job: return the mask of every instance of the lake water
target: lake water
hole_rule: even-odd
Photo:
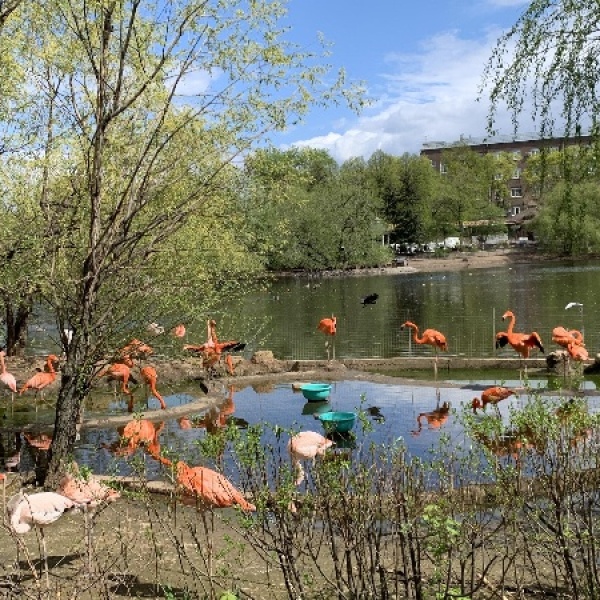
[[[551,330],[558,325],[584,331],[590,353],[600,350],[600,261],[584,263],[541,263],[438,273],[415,273],[337,278],[287,278],[276,281],[269,292],[250,295],[241,304],[232,306],[229,317],[223,317],[221,326],[237,338],[249,342],[248,352],[261,348],[272,350],[276,357],[284,359],[317,359],[326,357],[325,336],[316,329],[319,319],[333,315],[337,316],[337,333],[334,339],[336,358],[386,357],[431,354],[431,348],[412,344],[408,330],[401,330],[401,324],[410,319],[422,329],[435,328],[446,335],[451,356],[514,356],[510,348],[494,349],[495,333],[507,329],[500,316],[507,310],[512,310],[517,317],[515,331],[538,331],[546,348],[552,349]],[[360,298],[372,293],[380,295],[376,305],[363,307]],[[565,310],[570,301],[584,305]],[[261,328],[257,326],[267,315],[269,320]]]
[[[557,325],[584,330],[589,353],[594,356],[600,345],[600,319],[596,305],[600,284],[600,262],[574,265],[552,263],[433,274],[402,274],[343,278],[303,279],[291,278],[277,281],[269,292],[250,296],[240,305],[230,306],[222,322],[223,338],[235,337],[248,342],[247,355],[260,348],[272,349],[278,358],[321,358],[325,356],[324,336],[315,329],[319,320],[334,313],[339,319],[335,347],[337,357],[384,357],[431,353],[431,349],[415,346],[400,325],[409,318],[423,328],[437,328],[447,335],[451,354],[491,356],[496,352],[493,346],[495,332],[506,328],[499,317],[509,308],[517,315],[517,330],[537,330],[549,351],[551,331]],[[446,402],[459,414],[485,386],[498,384],[519,385],[516,373],[456,374],[453,386],[429,384],[422,387],[403,380],[388,384],[359,381],[336,381],[327,406],[308,402],[287,383],[258,388],[247,387],[235,390],[230,401],[224,392],[224,403],[229,405],[227,418],[235,418],[240,425],[267,424],[263,442],[284,451],[289,435],[278,437],[269,428],[275,425],[288,429],[323,431],[320,423],[312,414],[330,407],[336,410],[363,410],[372,429],[359,436],[364,442],[389,443],[402,438],[412,453],[423,457],[445,432],[457,443],[466,443],[460,421],[452,411],[439,427],[432,427],[426,415]],[[83,429],[75,457],[98,473],[131,474],[131,462],[117,458],[104,447],[118,441],[119,433],[115,428]],[[197,442],[210,435],[203,427],[182,428],[180,419],[166,420],[160,436],[161,444],[180,452],[192,465],[202,462]],[[53,412],[41,408],[37,413],[32,409],[12,415],[5,409],[0,452],[5,459],[15,454],[19,429],[36,422],[40,431],[53,423]],[[180,405],[202,395],[198,390],[174,386],[164,391],[168,406]],[[94,409],[94,393],[87,414],[124,414],[125,404],[104,402]],[[23,444],[21,450],[21,470],[27,470],[43,459],[43,454]],[[587,378],[583,384],[591,410],[596,410],[600,398],[594,378]],[[501,403],[502,418],[507,419],[509,408],[527,403],[527,393]],[[160,476],[157,463],[140,453],[140,459],[146,461],[151,478]],[[380,295],[376,305],[363,307],[360,298],[374,291]],[[531,382],[534,387],[547,388],[552,382],[541,380]],[[579,302],[584,306],[566,310],[568,302]],[[502,349],[502,355],[511,355],[512,349]],[[150,399],[150,407],[157,407],[156,399]]]

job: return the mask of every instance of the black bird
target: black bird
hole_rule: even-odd
[[[366,296],[361,299],[361,303],[362,303],[364,308],[367,305],[372,305],[376,304],[378,297],[379,297],[377,293],[373,293]]]

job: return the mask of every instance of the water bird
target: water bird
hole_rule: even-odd
[[[368,305],[375,305],[379,297],[378,293],[373,293],[363,297],[361,300],[363,307],[365,307]]]

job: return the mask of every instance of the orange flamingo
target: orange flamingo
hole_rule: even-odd
[[[575,343],[571,343],[567,345],[567,350],[569,357],[578,362],[587,361],[589,358],[589,354],[586,348],[579,344]]]
[[[451,407],[449,402],[444,402],[441,406],[437,406],[434,410],[427,412],[420,413],[417,417],[418,430],[412,432],[416,437],[422,430],[424,419],[430,429],[438,430],[446,423],[449,417]]]
[[[112,444],[103,444],[101,447],[109,450],[117,456],[128,456],[134,453],[138,448],[143,447],[153,456],[160,448],[158,440],[160,434],[164,426],[164,422],[161,422],[157,425],[146,419],[134,419],[126,424],[124,428],[120,431],[120,438]]]
[[[256,510],[256,506],[247,501],[240,491],[223,475],[211,469],[199,466],[191,467],[182,461],[177,461],[175,468],[175,473],[177,485],[184,493],[184,501],[192,499],[207,507],[223,508],[238,505],[246,512],[252,512]],[[160,454],[160,449],[157,445],[152,448],[151,455],[164,465],[173,467],[172,461]]]
[[[181,338],[185,337],[186,331],[186,326],[182,324],[177,324],[171,331],[172,335],[175,337]]]
[[[333,314],[331,318],[325,318],[321,319],[317,327],[317,329],[326,335],[332,336],[336,335],[337,319]]]
[[[141,376],[144,381],[149,387],[152,394],[158,399],[163,410],[167,408],[165,400],[162,396],[158,391],[156,387],[156,383],[158,378],[157,373],[155,368],[151,366],[146,366],[142,368],[141,367],[140,372]]]
[[[11,392],[11,407],[14,407],[14,396],[17,391],[17,385],[15,376],[7,371],[5,361],[6,352],[3,349],[0,353],[0,380]]]
[[[129,389],[128,384],[130,380],[135,384],[135,380],[131,374],[131,368],[133,365],[133,361],[129,358],[124,358],[122,362],[115,363],[110,365],[103,371],[98,374],[97,377],[105,377],[110,381],[121,381],[121,391],[128,396],[128,412],[133,412],[134,402],[133,392]]]
[[[291,456],[296,474],[295,484],[300,485],[305,477],[305,472],[302,466],[301,460],[310,460],[315,461],[316,457],[324,455],[327,449],[333,446],[334,442],[313,431],[305,431],[294,435],[288,443],[287,449]]]
[[[337,330],[337,319],[333,314],[331,318],[325,318],[321,319],[317,327],[317,329],[333,340],[336,334]],[[328,361],[330,357],[330,346],[332,349],[333,359],[335,359],[335,344],[326,339],[325,345],[327,356]]]
[[[153,348],[147,344],[135,338],[121,348],[119,350],[117,354],[118,359],[144,359],[153,354]]]
[[[476,413],[477,409],[481,409],[485,410],[488,404],[492,404],[499,413],[498,403],[516,393],[515,390],[500,386],[493,386],[495,387],[490,387],[484,390],[481,395],[481,400],[477,397],[473,399],[472,404],[473,413]]]
[[[509,319],[509,325],[506,332],[499,332],[496,336],[496,348],[501,348],[508,344],[520,355],[522,359],[527,359],[532,349],[537,348],[544,354],[544,350],[540,336],[537,332],[527,333],[518,333],[513,331],[516,318],[514,314],[509,310],[504,313],[502,320]]]
[[[54,365],[58,362],[58,356],[51,354],[47,357],[44,372],[37,372],[36,374],[26,381],[19,391],[19,395],[30,389],[35,389],[35,398],[36,412],[37,410],[37,398],[39,393],[43,397],[43,390],[48,386],[54,382],[57,376]]]
[[[438,350],[447,351],[448,349],[446,338],[441,332],[433,329],[425,329],[419,339],[419,329],[417,325],[410,321],[406,321],[401,327],[401,329],[408,328],[412,329],[413,333],[413,337],[412,338],[414,342],[421,345],[425,344],[433,347],[435,352],[434,371],[437,377],[437,372]]]
[[[237,488],[223,475],[211,469],[204,467],[191,467],[182,461],[178,461],[176,467],[176,474],[177,484],[183,489],[184,493],[188,494],[199,500],[207,506],[222,508],[238,505],[246,512],[252,512],[257,509],[252,503],[248,502]]]
[[[568,330],[561,326],[553,328],[552,335],[552,341],[566,349],[569,344],[585,346],[582,333],[577,330]]]
[[[235,340],[231,340],[223,342],[219,342],[216,331],[216,321],[211,319],[207,321],[207,341],[202,345],[185,344],[182,349],[193,352],[201,356],[203,367],[206,371],[210,371],[218,364],[222,357],[223,352],[227,352],[225,360],[229,374],[233,376],[234,372],[233,360],[229,352],[236,352],[244,349],[246,344]]]

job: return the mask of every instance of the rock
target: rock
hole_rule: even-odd
[[[275,359],[272,351],[263,350],[261,351],[256,351],[252,357],[250,361],[254,364],[265,364],[272,363]]]
[[[592,364],[586,366],[583,371],[584,374],[595,374],[600,373],[600,353],[596,355],[594,361]]]

